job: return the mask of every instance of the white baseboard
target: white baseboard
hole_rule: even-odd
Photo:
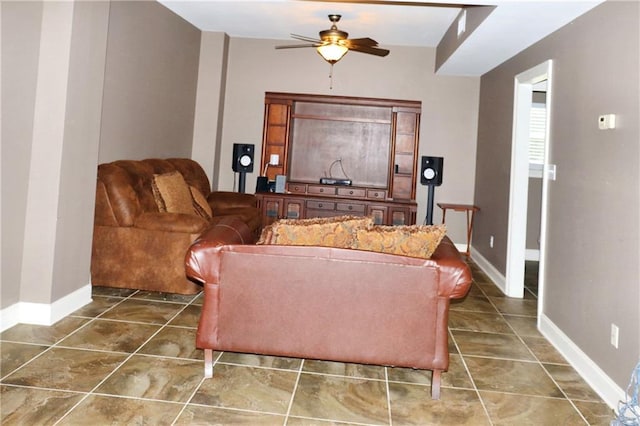
[[[20,309],[20,303],[16,303],[0,310],[0,332],[2,332],[9,328],[10,328],[19,323],[19,319],[20,315],[19,313]]]
[[[485,258],[476,250],[472,247],[470,248],[471,252],[471,258],[477,265],[496,285],[502,292],[506,294],[506,277],[499,271]]]
[[[625,401],[625,391],[621,388],[608,376],[576,345],[547,317],[542,313],[538,321],[540,331],[547,339],[563,356],[577,372],[612,409],[617,409],[619,401]]]
[[[467,247],[466,244],[458,243],[454,243],[454,245],[460,253],[462,253],[466,252]]]
[[[91,302],[92,287],[90,283],[79,289],[61,298],[50,304],[25,302],[19,302],[0,310],[0,332],[12,327],[17,324],[51,325],[80,308]]]

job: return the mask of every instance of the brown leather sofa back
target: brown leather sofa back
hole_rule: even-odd
[[[158,212],[158,208],[153,195],[152,184],[154,174],[161,174],[176,171],[180,172],[188,184],[199,189],[202,194],[206,196],[211,192],[210,184],[208,178],[198,163],[189,159],[148,159],[143,161],[122,160],[99,165],[98,170],[96,200],[95,224],[107,226],[133,226],[137,217],[143,212]]]
[[[212,371],[212,350],[331,360],[335,361],[398,366],[433,370],[432,396],[438,398],[441,372],[447,370],[449,363],[448,340],[448,315],[450,299],[464,297],[468,291],[472,280],[470,270],[451,241],[445,236],[430,260],[358,250],[311,246],[258,245],[254,246],[221,245],[203,235],[191,246],[186,258],[187,276],[204,284],[205,296],[196,339],[197,347],[205,349],[205,376]]]

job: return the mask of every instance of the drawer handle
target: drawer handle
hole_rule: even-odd
[[[353,206],[348,206],[348,210],[353,210]]]
[[[321,203],[319,203],[319,208],[322,208],[323,206],[323,204]]]
[[[349,193],[350,195],[354,195],[352,194],[354,193],[352,189]]]
[[[324,190],[322,187],[319,192],[322,192],[320,193],[324,192]]]

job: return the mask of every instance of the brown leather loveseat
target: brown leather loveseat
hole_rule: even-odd
[[[105,286],[175,293],[194,294],[203,289],[185,277],[184,256],[191,243],[204,232],[212,228],[220,235],[241,237],[228,239],[226,243],[253,243],[261,228],[261,215],[254,195],[220,191],[212,193],[208,178],[199,164],[191,159],[149,159],[140,161],[124,160],[98,165],[95,214],[91,267],[91,278],[93,286]],[[174,190],[167,182],[173,184],[177,182],[181,185],[179,194],[187,197],[168,198],[162,193],[164,187]],[[165,178],[165,187],[159,186],[161,178]],[[225,233],[226,228],[234,228],[235,232]]]
[[[205,350],[205,377],[213,377],[213,350],[416,368],[432,370],[432,398],[439,399],[441,373],[449,367],[448,334],[449,300],[466,296],[472,280],[470,270],[451,241],[446,237],[442,239],[429,259],[345,248],[291,245],[222,245],[204,235],[192,245],[186,257],[187,275],[203,284],[205,297],[197,333],[196,346]]]

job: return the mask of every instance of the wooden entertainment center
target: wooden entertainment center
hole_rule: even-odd
[[[415,224],[417,206],[415,198],[421,102],[415,101],[267,92],[265,96],[265,108],[261,166],[260,171],[266,174],[268,181],[275,181],[277,175],[286,176],[286,186],[283,192],[256,192],[263,214],[264,226],[280,218],[305,218],[343,215],[372,216],[376,224],[397,225]],[[320,178],[350,181],[350,185],[320,184]]]

